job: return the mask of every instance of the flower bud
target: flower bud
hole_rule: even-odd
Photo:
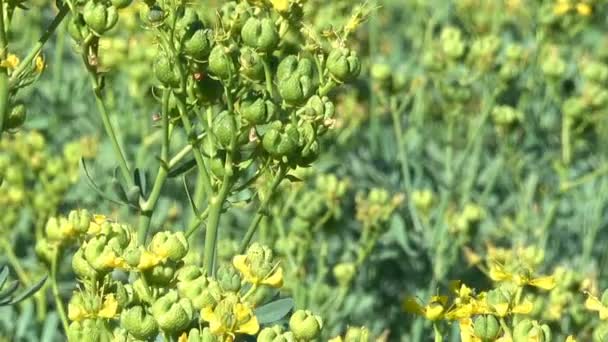
[[[171,60],[165,52],[160,52],[156,57],[153,67],[156,78],[162,83],[167,86],[175,88],[179,87],[180,80],[179,75],[176,64],[176,62]]]
[[[330,74],[337,80],[341,82],[346,82],[355,79],[359,74],[361,70],[361,63],[356,51],[345,48],[335,49],[330,52],[327,59],[327,68]]]
[[[187,327],[194,317],[194,309],[190,301],[185,298],[179,299],[177,291],[171,290],[166,294],[159,298],[153,303],[150,311],[156,320],[161,330],[171,333],[174,333],[182,330]]]
[[[227,292],[238,292],[241,287],[241,278],[237,270],[231,265],[222,265],[217,271],[217,275],[216,277],[219,284],[222,289]]]
[[[108,6],[103,2],[98,2],[93,0],[89,0],[85,5],[83,9],[83,17],[84,21],[97,35],[101,35],[112,28],[118,22],[118,13],[116,7],[112,6]]]
[[[340,263],[336,265],[333,269],[333,273],[339,285],[343,287],[349,285],[356,271],[356,267],[354,263],[350,262],[345,263]]]
[[[75,210],[71,211],[68,215],[68,220],[75,230],[82,234],[86,233],[93,217],[87,210],[83,209],[84,210]]]
[[[163,231],[154,235],[149,248],[151,252],[163,258],[168,258],[169,260],[177,262],[184,258],[188,251],[188,243],[183,232],[175,232]]]
[[[239,60],[240,66],[240,73],[247,78],[254,81],[261,81],[265,79],[265,72],[263,63],[262,58],[257,52],[250,48],[245,47],[240,50]]]
[[[374,63],[371,67],[371,71],[370,71],[372,79],[379,83],[383,85],[387,85],[391,83],[392,75],[393,71],[391,67],[388,63]]]
[[[54,256],[58,252],[57,243],[50,243],[48,239],[43,238],[36,241],[35,251],[38,257],[45,262],[49,263],[53,260]]]
[[[273,325],[275,326],[265,328],[259,333],[257,338],[257,342],[295,342],[296,340],[292,332],[284,332],[283,328],[279,325]]]
[[[344,340],[344,342],[367,342],[370,340],[369,336],[369,332],[367,328],[363,327],[349,327],[347,330]]]
[[[68,23],[68,29],[67,27],[68,32],[74,41],[79,43],[83,41],[84,37],[88,34],[88,29],[86,24],[81,14],[73,13]]]
[[[82,248],[79,248],[73,256],[72,259],[72,268],[75,274],[81,279],[85,279],[94,280],[98,278],[98,272],[84,259]]]
[[[241,34],[243,41],[247,46],[265,52],[271,52],[275,49],[279,42],[279,37],[276,26],[274,24],[273,20],[269,18],[260,18],[250,17],[245,23],[242,29]]]
[[[202,23],[198,22],[187,31],[184,38],[183,49],[184,53],[188,56],[195,59],[200,60],[208,57],[211,51],[211,48],[214,42],[213,37],[213,30],[203,28]]]
[[[208,64],[209,62],[208,68],[211,74],[221,80],[227,80],[231,78],[236,75],[236,69],[234,61],[231,53],[229,48],[218,44],[212,49],[210,54]]]
[[[187,337],[187,341],[190,342],[220,342],[220,338],[212,334],[209,328],[210,327],[206,327],[201,331],[196,328],[191,329],[188,334]],[[184,334],[181,336],[185,336],[185,332]],[[181,337],[180,340],[181,342]]]
[[[21,103],[17,103],[11,108],[9,113],[5,120],[5,124],[4,127],[8,130],[14,130],[19,128],[25,123],[26,117],[26,110],[25,105]]]
[[[240,111],[242,118],[246,120],[249,123],[254,125],[266,123],[267,122],[274,117],[278,109],[274,103],[270,100],[266,100],[261,97],[256,98],[243,100],[240,105]]]
[[[108,240],[106,236],[100,236],[98,237],[94,237],[87,242],[86,246],[80,247],[85,249],[83,253],[84,258],[97,272],[106,273],[110,271],[114,268],[120,267],[122,262],[124,262],[116,253],[108,243]]]
[[[143,340],[147,340],[157,335],[158,331],[158,324],[152,315],[148,313],[144,307],[140,306],[135,306],[125,310],[121,313],[120,322],[121,327],[127,330],[130,334],[139,339]]]
[[[321,318],[311,313],[310,311],[298,310],[291,317],[289,322],[289,326],[295,337],[299,340],[313,340],[319,337],[323,324]]]
[[[490,315],[483,315],[476,317],[473,324],[474,326],[474,332],[476,336],[480,338],[482,342],[489,342],[493,341],[497,338],[500,331],[500,327],[498,321],[494,316]]]
[[[235,120],[234,115],[235,114],[227,111],[223,111],[215,117],[213,124],[212,130],[217,140],[222,147],[227,149],[231,147],[231,143],[233,139],[238,134]]]
[[[264,149],[271,155],[275,157],[281,157],[293,155],[297,150],[299,143],[300,134],[296,126],[290,123],[284,125],[279,121],[275,121],[270,128],[264,135],[262,142]]]
[[[460,57],[464,54],[465,45],[461,37],[461,31],[454,27],[447,27],[441,32],[441,36],[440,38],[442,46],[441,46],[444,54],[451,58],[456,59]]]
[[[303,102],[310,97],[314,92],[313,75],[313,64],[308,58],[301,58],[291,55],[282,60],[277,69],[277,76],[279,92],[282,98],[289,104],[298,104]]]

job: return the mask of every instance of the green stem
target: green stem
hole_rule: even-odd
[[[271,98],[274,98],[274,93],[272,79],[272,72],[269,65],[266,57],[260,59],[262,59],[262,60],[265,76],[266,89],[268,93]]]
[[[138,240],[140,244],[144,244],[150,227],[151,217],[160,197],[162,188],[167,179],[168,173],[169,151],[170,142],[169,111],[169,100],[171,93],[169,89],[164,89],[162,101],[162,111],[161,115],[163,136],[161,150],[161,161],[158,170],[157,175],[150,194],[147,200],[141,204],[141,209],[140,224],[138,228]]]
[[[1,67],[0,70],[0,135],[4,129],[4,124],[7,118],[8,114],[9,83],[8,80],[8,71],[6,67]],[[5,14],[4,11],[4,1],[0,0],[0,60],[5,61],[7,57],[8,53],[8,43],[6,35],[4,19]]]
[[[505,335],[508,339],[508,340],[512,340],[512,334],[511,330],[506,323],[506,322],[502,316],[499,320],[501,326],[503,330]]]
[[[443,338],[439,328],[437,324],[438,323],[433,323],[434,337],[434,341],[437,342],[442,342],[443,340]]]
[[[19,78],[26,68],[30,66],[32,62],[40,53],[43,47],[64,19],[69,12],[69,7],[65,2],[59,7],[59,11],[49,26],[41,36],[34,46],[33,45],[26,57],[23,59],[19,65],[12,74],[9,83],[12,88],[19,79]],[[60,63],[60,59],[56,62]]]
[[[8,261],[11,266],[15,271],[21,283],[26,286],[30,285],[30,279],[25,270],[21,264],[19,258],[15,254],[13,250],[12,245],[7,241],[3,241],[2,245],[3,245]]]
[[[113,127],[99,88],[98,84],[96,80],[96,75],[90,71],[90,75],[97,107],[102,119],[104,127],[108,136],[110,139],[115,155],[118,158],[119,168],[129,188],[134,185],[134,181],[131,175],[130,169],[125,156],[118,141],[115,131]]]
[[[188,238],[201,227],[201,223],[208,217],[209,213],[209,208],[206,208],[200,215],[193,220],[189,226],[185,234],[186,238]]]
[[[209,198],[209,218],[207,224],[205,235],[204,260],[205,269],[210,275],[215,276],[215,257],[218,235],[220,216],[223,204],[227,197],[232,184],[232,162],[231,153],[228,153],[226,157],[226,168],[231,170],[225,170],[224,178],[219,192]]]
[[[58,286],[57,277],[57,273],[59,253],[60,252],[56,251],[55,252],[51,261],[51,283],[52,291],[60,318],[65,332],[67,335],[69,325],[68,320],[62,299],[60,295]]]
[[[272,183],[271,183],[269,191],[266,197],[263,201],[259,208],[246,233],[241,243],[240,248],[240,253],[244,253],[249,245],[253,236],[255,233],[263,216],[266,215],[271,199],[280,183],[287,174],[287,167],[281,166],[278,171]]]
[[[561,134],[562,146],[562,161],[565,165],[569,165],[571,161],[572,156],[571,147],[571,133],[572,121],[568,116],[564,116],[562,123],[562,130]]]

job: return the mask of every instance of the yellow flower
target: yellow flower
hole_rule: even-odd
[[[473,326],[473,322],[471,318],[467,317],[459,320],[459,324],[461,341],[464,342],[481,342],[481,339],[475,335]]]
[[[587,16],[591,15],[592,11],[592,9],[590,5],[586,3],[582,2],[579,2],[576,6],[576,10],[580,16]]]
[[[550,290],[554,288],[556,285],[555,277],[553,276],[542,276],[544,277],[540,277],[528,280],[528,284],[532,286],[546,290]]]
[[[236,334],[256,335],[260,328],[259,322],[253,312],[251,306],[242,302],[240,297],[235,294],[230,294],[220,301],[215,307],[207,306],[201,310],[201,319],[209,323],[209,327],[212,334],[225,337],[225,340],[233,341]]]
[[[93,214],[93,218],[89,225],[89,227],[87,231],[87,234],[94,235],[98,234],[101,230],[101,225],[107,221],[107,220],[106,216],[98,214],[94,215]]]
[[[402,307],[406,312],[416,314],[424,317],[429,320],[434,321],[443,318],[445,311],[445,306],[448,300],[447,296],[433,296],[429,302],[426,306],[422,306],[415,297],[408,296],[403,302]]]
[[[20,61],[20,59],[14,54],[9,54],[6,59],[1,62],[0,63],[0,67],[2,67],[10,69],[14,69],[19,65]]]
[[[492,280],[497,282],[510,280],[513,277],[510,273],[505,270],[504,266],[503,266],[499,264],[495,263],[490,266],[489,272],[489,276]]]
[[[118,309],[118,303],[116,299],[115,298],[114,294],[110,294],[106,296],[105,295],[105,299],[100,310],[98,311],[97,316],[101,318],[104,318],[109,319],[113,318],[117,315]]]
[[[157,265],[162,261],[162,258],[158,256],[157,255],[145,250],[143,250],[140,257],[139,263],[136,267],[140,270],[144,270],[149,269],[156,266]]]
[[[565,341],[566,342],[576,342],[576,340],[572,335],[568,335]]]
[[[588,297],[586,301],[585,302],[585,307],[589,310],[598,312],[600,320],[604,320],[608,319],[608,307],[607,307],[596,297],[588,293]]]
[[[327,341],[329,342],[343,342],[343,340],[341,336],[337,336],[337,337],[332,338]]]
[[[568,0],[558,0],[553,9],[554,14],[559,16],[562,15],[567,14],[565,13],[569,12],[572,7]]]
[[[289,0],[270,0],[274,8],[277,12],[287,12],[289,9]]]
[[[273,267],[268,273],[264,275],[260,275],[256,274],[252,268],[252,266],[248,259],[246,255],[236,255],[233,259],[233,264],[236,269],[243,275],[244,280],[256,286],[261,285],[266,285],[271,287],[278,288],[282,286],[283,282],[283,270],[278,264]]]
[[[45,67],[45,62],[42,56],[37,56],[35,60],[35,68],[36,72],[40,74],[41,73],[44,71]]]

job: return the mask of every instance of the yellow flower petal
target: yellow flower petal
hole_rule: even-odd
[[[79,305],[75,305],[69,302],[68,307],[68,318],[72,321],[81,321],[88,317],[88,313]]]
[[[441,304],[435,304],[437,303],[433,304],[430,304],[425,307],[425,313],[424,315],[427,319],[432,320],[437,320],[441,318],[443,314],[445,309]]]
[[[553,276],[544,276],[546,277],[541,277],[530,280],[529,283],[531,285],[545,290],[549,290],[553,289],[556,285],[555,277]]]
[[[212,307],[211,306],[207,306],[202,309],[200,315],[201,315],[201,319],[205,321],[210,322],[217,319],[216,315],[215,315]]]
[[[583,16],[587,16],[591,15],[592,11],[592,9],[590,5],[585,3],[579,3],[576,5],[576,9],[579,14]]]
[[[499,317],[504,317],[506,316],[508,312],[509,304],[507,303],[500,303],[493,306],[496,313]]]
[[[270,0],[272,4],[276,11],[280,12],[284,12],[288,11],[289,7],[289,0]]]
[[[117,315],[118,309],[118,303],[114,296],[114,294],[110,294],[106,296],[101,309],[99,311],[97,315],[99,317],[109,319],[113,318]]]
[[[565,342],[576,342],[576,339],[571,335],[570,335],[566,338]]]
[[[249,266],[247,265],[246,260],[247,260],[246,255],[236,255],[233,259],[233,265],[242,275],[244,280],[251,283],[257,283],[257,278],[253,275]]]
[[[571,9],[571,5],[568,2],[564,1],[559,1],[554,7],[553,11],[555,15],[563,15],[567,13]]]
[[[407,296],[402,303],[402,306],[403,310],[409,313],[421,315],[425,314],[424,313],[424,308],[421,306],[416,298],[411,296]]]
[[[283,283],[283,271],[281,267],[279,267],[273,272],[271,272],[271,275],[264,279],[261,283],[262,285],[266,285],[274,288],[278,288],[282,287]]]
[[[179,342],[188,342],[188,336],[186,332],[184,332],[179,336],[178,341]]]
[[[603,305],[599,299],[591,295],[589,295],[589,296],[585,302],[585,306],[588,310],[595,311],[600,311],[604,308]]]
[[[237,333],[241,333],[249,335],[256,335],[260,328],[260,326],[256,316],[255,315],[251,315],[251,317],[248,321],[244,323],[239,325],[239,327],[236,331]]]
[[[489,273],[489,277],[494,281],[498,281],[496,282],[507,280],[511,278],[511,275],[507,272],[505,270],[503,266],[497,264],[493,264],[490,268]]]
[[[143,250],[141,255],[139,263],[137,267],[140,270],[144,270],[149,269],[157,265],[161,262],[162,259],[158,256],[148,251]]]
[[[526,314],[530,313],[533,309],[533,303],[527,300],[524,300],[524,302],[513,307],[512,312],[515,313],[522,314]]]

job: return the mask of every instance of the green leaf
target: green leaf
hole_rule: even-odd
[[[294,300],[291,298],[282,298],[267,304],[260,307],[255,310],[255,314],[257,317],[260,324],[267,324],[275,322],[280,320],[286,316],[294,307]]]
[[[186,173],[196,166],[196,162],[195,159],[191,159],[181,164],[172,170],[168,173],[168,178],[174,178]]]
[[[31,296],[41,288],[45,282],[48,276],[45,276],[42,278],[36,283],[29,288],[18,295],[11,301],[11,304],[16,304],[26,299]]]
[[[5,265],[3,265],[0,272],[0,289],[3,287],[5,283],[8,278],[9,270],[7,266]]]

